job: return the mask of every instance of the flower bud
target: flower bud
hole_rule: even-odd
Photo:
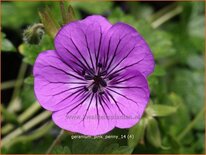
[[[44,28],[43,24],[39,23],[35,24],[31,25],[33,26],[29,26],[25,31],[24,29],[23,36],[23,40],[25,43],[34,44],[39,44],[45,32],[44,33]]]

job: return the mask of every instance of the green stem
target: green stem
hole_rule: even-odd
[[[50,146],[46,153],[46,154],[50,154],[53,148],[54,148],[61,138],[64,132],[63,128],[59,133],[55,140],[53,142]]]
[[[186,136],[189,131],[192,130],[192,129],[197,122],[204,116],[205,108],[202,108],[198,114],[186,128],[181,132],[177,138],[178,140],[179,141]]]
[[[175,16],[179,14],[183,11],[183,8],[180,6],[178,6],[168,12],[166,13],[165,13],[157,19],[151,23],[151,26],[154,28],[156,28],[160,26],[167,21]]]
[[[18,86],[22,84],[23,80],[15,81],[17,80],[10,80],[12,81],[7,81],[2,83],[1,86],[1,90],[8,89],[14,87],[15,85],[19,85]]]
[[[36,125],[48,118],[51,114],[50,112],[46,111],[43,112],[34,118],[30,120],[20,128],[18,128],[2,139],[1,143],[1,147],[7,145],[10,141],[14,139],[23,133],[29,130]]]
[[[46,123],[30,134],[29,135],[21,136],[17,137],[8,143],[6,143],[8,144],[4,147],[8,149],[9,148],[13,145],[17,143],[22,142],[26,143],[27,142],[32,141],[41,137],[45,134],[54,126],[53,122],[50,121],[49,123]]]
[[[37,102],[34,102],[31,106],[20,115],[17,119],[19,123],[23,123],[36,113],[41,107]],[[12,124],[5,124],[7,125],[3,126],[1,131],[2,133],[2,135],[4,135],[11,131],[14,127],[14,125]]]
[[[152,15],[151,16],[149,19],[150,22],[152,22],[156,20],[168,12],[169,12],[174,9],[177,5],[176,3],[172,3],[172,4],[165,7],[156,12]]]
[[[20,92],[20,88],[23,83],[24,76],[26,72],[27,66],[27,64],[23,63],[22,63],[20,67],[19,73],[15,84],[14,91],[11,98],[11,101],[8,106],[8,111],[12,112],[16,111],[15,110],[14,106],[16,102],[14,102],[14,101],[19,94]],[[21,83],[18,83],[18,81],[20,81],[21,79]]]

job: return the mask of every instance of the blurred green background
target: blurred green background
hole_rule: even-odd
[[[75,11],[76,19],[81,19],[93,14],[100,14],[108,18],[110,22],[115,23],[119,21],[127,23],[135,27],[148,43],[154,55],[156,63],[155,72],[148,78],[151,91],[151,100],[145,114],[140,123],[130,129],[115,129],[106,135],[118,135],[120,139],[73,139],[72,134],[68,132],[62,135],[56,144],[54,139],[59,135],[60,129],[51,122],[50,113],[42,109],[35,100],[33,89],[32,66],[36,57],[41,51],[53,48],[53,40],[46,32],[39,44],[35,45],[28,44],[23,42],[23,31],[32,24],[41,22],[38,13],[47,7],[51,9],[52,16],[62,25],[62,20],[59,2],[2,2],[2,13],[1,52],[2,78],[1,85],[1,110],[2,114],[1,125],[1,132],[2,138],[1,149],[2,153],[43,153],[47,152],[52,153],[107,153],[159,153],[193,153],[197,154],[205,152],[205,144],[204,140],[205,136],[204,101],[204,78],[205,22],[205,2],[114,2],[70,2]],[[55,145],[51,147],[53,141]]]

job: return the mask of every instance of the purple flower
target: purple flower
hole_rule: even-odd
[[[88,135],[100,135],[108,132],[115,127],[122,128],[129,128],[136,124],[140,119],[148,102],[150,93],[146,77],[154,71],[154,59],[149,47],[145,41],[135,29],[124,23],[117,23],[113,25],[108,22],[103,16],[94,15],[86,18],[86,19],[73,22],[66,25],[57,33],[55,40],[55,50],[48,50],[41,53],[36,60],[33,72],[35,79],[34,86],[35,94],[42,107],[53,112],[52,119],[57,125],[63,129]]]

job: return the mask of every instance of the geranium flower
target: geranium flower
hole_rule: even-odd
[[[55,38],[55,50],[48,50],[41,53],[36,60],[33,72],[35,78],[34,85],[35,94],[41,106],[48,110],[53,112],[52,118],[56,125],[63,129],[87,135],[100,135],[108,132],[115,127],[120,128],[129,128],[136,124],[140,119],[148,102],[150,92],[148,87],[147,76],[154,71],[154,59],[149,47],[141,35],[135,29],[128,25],[120,22],[113,25],[108,22],[103,16],[93,15],[81,20],[70,23],[64,26],[58,33]]]

